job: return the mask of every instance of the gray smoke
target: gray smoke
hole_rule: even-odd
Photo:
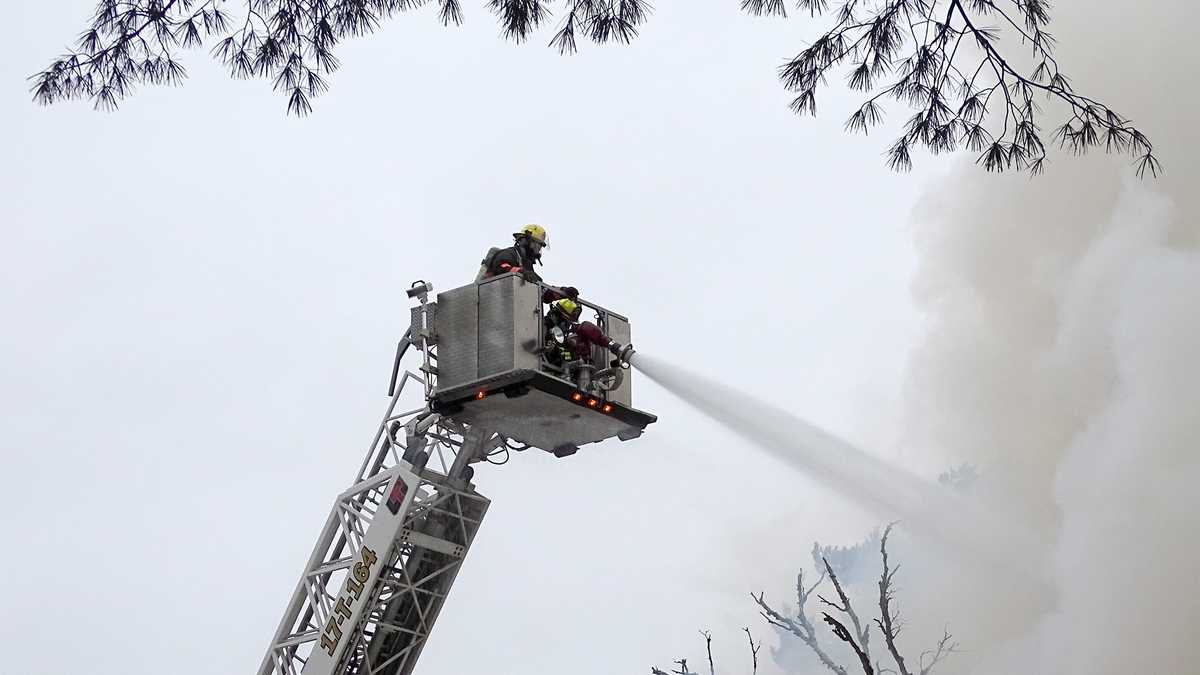
[[[819,484],[874,512],[882,520],[901,519],[907,532],[921,539],[926,546],[934,547],[957,564],[984,568],[1016,578],[1031,586],[1042,586],[1040,566],[1024,556],[1012,552],[1043,548],[1034,532],[986,500],[966,500],[957,494],[876,457],[802,419],[746,393],[663,360],[639,353],[630,362],[642,373],[716,421],[786,465],[810,476]]]
[[[927,468],[968,460],[982,466],[990,492],[1008,495],[1027,521],[1038,523],[1052,545],[1029,555],[1049,559],[1053,606],[1048,612],[1009,591],[1011,581],[973,573],[950,580],[925,577],[920,614],[930,622],[949,621],[972,652],[968,658],[976,673],[1186,673],[1199,671],[1188,636],[1200,611],[1200,589],[1193,577],[1200,564],[1200,452],[1200,196],[1194,188],[1200,177],[1193,43],[1189,31],[1200,15],[1195,3],[1076,2],[1056,3],[1054,22],[1061,62],[1077,86],[1132,116],[1162,151],[1168,174],[1160,181],[1134,181],[1123,157],[1059,158],[1049,174],[1037,179],[988,176],[976,167],[963,167],[926,196],[915,218],[919,268],[916,293],[930,320],[930,331],[911,361],[906,386],[907,417],[906,460]],[[944,590],[948,587],[975,589],[970,595]]]
[[[1200,92],[1194,88],[1196,62],[1192,27],[1200,24],[1200,4],[1174,0],[1145,3],[1070,1],[1055,2],[1053,30],[1059,41],[1059,61],[1078,88],[1132,117],[1157,145],[1168,173],[1158,181],[1136,181],[1125,157],[1056,157],[1045,176],[991,175],[966,162],[925,194],[913,220],[919,269],[913,293],[928,317],[928,332],[911,359],[906,379],[904,465],[928,476],[968,460],[983,471],[976,489],[989,504],[1001,499],[1013,520],[1038,529],[1022,543],[968,538],[970,547],[1043,571],[1049,590],[990,567],[965,566],[926,555],[919,543],[898,552],[905,565],[906,644],[922,650],[948,625],[965,649],[940,671],[980,675],[1200,673],[1190,635],[1200,615],[1200,537],[1200,189]],[[777,456],[823,476],[830,486],[881,513],[907,512],[925,488],[880,486],[878,467],[839,469],[834,459],[862,460],[840,444],[825,446],[806,440],[801,455]],[[726,406],[740,395],[710,383],[712,396],[702,403],[710,414],[749,414]],[[755,439],[771,447],[795,450],[791,434]],[[797,421],[775,409],[767,416],[795,430]]]

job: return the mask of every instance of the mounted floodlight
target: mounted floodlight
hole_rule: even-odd
[[[425,304],[429,293],[433,292],[433,285],[422,280],[416,280],[406,292],[408,297],[419,301],[420,303]]]

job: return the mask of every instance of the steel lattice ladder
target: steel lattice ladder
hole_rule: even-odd
[[[441,418],[426,407],[395,415],[394,411],[410,381],[425,383],[428,377],[407,372],[394,384],[391,403],[353,485],[336,498],[321,533],[258,671],[259,675],[410,675],[454,582],[490,502],[475,490],[468,462],[497,441],[488,434]],[[407,335],[396,358],[398,362],[408,345]],[[433,456],[441,464],[436,468],[425,465]]]

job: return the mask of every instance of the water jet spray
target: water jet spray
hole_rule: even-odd
[[[885,520],[900,520],[910,534],[970,564],[987,564],[1025,577],[1027,581],[1044,585],[1044,572],[1034,567],[1022,553],[1043,545],[1036,534],[994,505],[963,497],[866,452],[848,442],[788,412],[720,382],[652,356],[630,353],[630,365],[712,420],[729,429],[780,462],[815,479],[818,483],[866,508]]]

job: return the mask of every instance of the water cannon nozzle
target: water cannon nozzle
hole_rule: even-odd
[[[629,368],[632,358],[636,352],[631,344],[630,344],[621,349],[617,357],[623,368]]]

